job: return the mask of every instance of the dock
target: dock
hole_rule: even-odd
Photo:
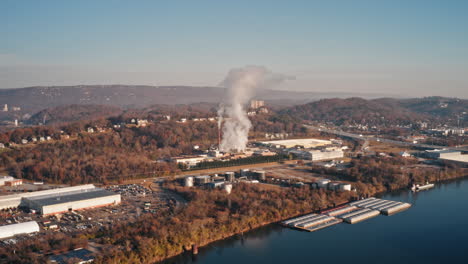
[[[324,211],[322,213],[318,214],[313,213],[289,219],[280,223],[289,227],[311,232],[344,222],[350,224],[358,223],[377,216],[381,214],[389,216],[407,209],[411,207],[412,204],[400,202],[375,198],[376,197],[355,201],[345,205]]]

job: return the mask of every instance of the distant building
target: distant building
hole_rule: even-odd
[[[222,186],[226,183],[224,181],[221,181],[217,182],[211,182],[207,184],[212,188],[219,188],[224,187]]]
[[[172,160],[173,161],[179,164],[179,163],[184,164],[187,166],[192,167],[190,166],[195,166],[206,159],[206,157],[204,156],[182,156],[178,157],[173,157]]]
[[[88,133],[94,133],[94,129],[92,127],[88,127],[87,130]]]
[[[81,264],[90,263],[94,261],[94,259],[93,252],[87,249],[79,248],[60,255],[54,255],[48,258],[50,263],[65,264],[72,263]]]
[[[149,124],[148,120],[144,119],[138,119],[137,122],[137,127],[145,127]]]
[[[426,156],[429,156],[427,157],[437,159],[442,158],[449,158],[456,157],[460,155],[461,155],[461,151],[457,151],[444,149],[438,149],[434,150],[426,150]]]
[[[5,147],[4,143],[0,143],[0,149],[6,148]]]
[[[29,208],[35,210],[43,215],[50,215],[64,213],[69,211],[100,207],[104,206],[120,204],[121,200],[120,194],[97,188],[87,189],[83,191],[74,191],[56,194],[50,194],[24,198],[23,201],[24,205]]]
[[[23,180],[21,179],[12,179],[14,180],[6,181],[4,182],[5,186],[18,186],[23,184]]]
[[[5,112],[8,112],[8,106],[6,103],[3,108],[4,113]]]
[[[15,178],[11,176],[0,176],[0,186],[2,186],[6,185],[6,182],[15,180]]]
[[[468,163],[468,154],[462,154],[461,151],[451,150],[441,149],[443,150],[427,150],[426,152],[426,156],[433,158],[447,161],[451,161],[465,164]]]
[[[325,140],[309,138],[310,139],[292,139],[282,140],[268,141],[258,142],[263,145],[276,147],[279,148],[291,148],[295,147],[310,148],[314,148],[316,147],[330,145],[332,142],[328,140]]]
[[[202,175],[204,176],[196,176],[194,177],[195,183],[195,184],[199,185],[203,185],[211,182],[211,176],[207,175]]]
[[[261,107],[265,106],[265,102],[262,100],[251,100],[250,103],[250,108],[255,109],[257,109]]]
[[[330,160],[344,157],[344,153],[341,149],[323,150],[312,150],[310,151],[298,150],[295,149],[293,150],[288,151],[288,154],[292,154],[296,156],[301,159],[309,160],[313,161]]]
[[[403,152],[398,153],[401,154],[399,155],[405,158],[411,157],[411,154],[405,151]]]
[[[258,109],[258,112],[264,114],[268,114],[269,112],[268,108],[264,107],[262,107]]]
[[[351,191],[351,184],[343,183],[341,183],[339,187],[339,190],[346,191]]]
[[[20,111],[21,109],[21,107],[14,107],[16,106],[12,107],[12,111]]]

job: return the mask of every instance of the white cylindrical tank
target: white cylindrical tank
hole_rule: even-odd
[[[224,189],[229,195],[231,193],[232,189],[232,184],[224,184]]]
[[[193,187],[193,177],[186,177],[184,181],[184,185],[187,187]]]

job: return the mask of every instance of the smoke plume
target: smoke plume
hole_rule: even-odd
[[[222,140],[220,146],[220,151],[235,151],[240,152],[245,150],[248,140],[248,133],[252,125],[248,117],[244,107],[255,94],[255,91],[259,89],[270,88],[281,83],[285,80],[291,78],[284,75],[273,73],[266,68],[261,66],[248,66],[241,68],[231,69],[222,83],[221,86],[226,88],[225,96],[223,101],[220,105],[218,112],[218,127],[221,127],[224,120]]]

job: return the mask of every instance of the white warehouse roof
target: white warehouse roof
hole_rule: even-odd
[[[0,226],[0,239],[11,237],[20,234],[27,234],[31,233],[38,232],[40,231],[39,226],[36,221],[30,221],[28,222],[27,222],[15,224]]]
[[[22,198],[39,196],[63,193],[75,191],[79,191],[97,188],[92,184],[88,184],[86,185],[82,185],[62,188],[52,189],[33,192],[29,192],[0,196],[0,209],[13,208],[18,207],[21,203]]]

